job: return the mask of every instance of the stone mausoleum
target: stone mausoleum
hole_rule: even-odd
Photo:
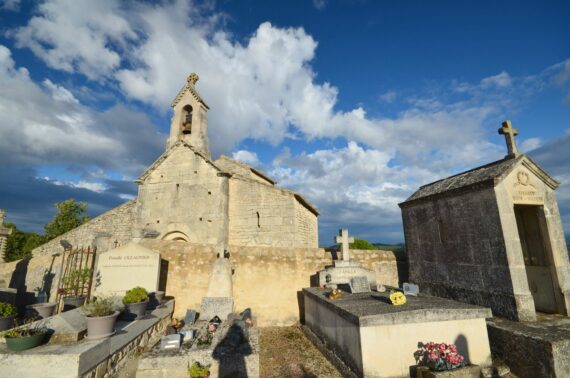
[[[64,235],[64,239],[75,246],[92,245],[104,250],[112,248],[114,244],[124,244],[128,241],[147,238],[163,240],[174,240],[213,245],[221,252],[230,245],[278,247],[299,247],[318,248],[318,210],[299,194],[275,186],[274,181],[256,169],[224,156],[212,161],[208,141],[208,125],[207,114],[209,107],[196,89],[197,75],[192,73],[172,103],[173,115],[166,150],[140,177],[136,182],[139,186],[137,198],[93,219],[80,227]],[[47,254],[59,249],[58,239],[34,249],[34,256]]]
[[[568,315],[570,308],[570,263],[555,193],[559,183],[529,157],[518,152],[515,140],[518,131],[512,128],[510,121],[505,121],[499,133],[505,135],[509,152],[504,159],[423,186],[401,204],[409,268],[410,281],[419,284],[423,292],[491,308],[494,315],[516,320],[535,321],[537,312]]]

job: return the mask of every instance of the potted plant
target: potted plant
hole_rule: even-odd
[[[49,303],[38,303],[30,305],[27,306],[28,310],[32,313],[31,316],[36,317],[43,319],[53,316],[54,311],[57,304],[58,303],[51,302],[47,302]]]
[[[421,374],[417,375],[426,378],[433,378],[443,374],[446,377],[479,377],[480,373],[480,367],[475,365],[465,366],[465,361],[464,356],[460,354],[454,344],[438,343],[431,342],[425,343],[418,343],[419,348],[414,354],[415,359]]]
[[[3,332],[2,335],[5,339],[7,348],[14,351],[20,351],[32,348],[38,346],[43,342],[48,330],[42,322],[33,322],[33,319],[29,319],[23,326],[17,327]]]
[[[17,314],[17,310],[14,306],[9,303],[4,302],[0,302],[0,332],[12,328],[14,325],[14,319]]]
[[[112,297],[101,297],[84,305],[83,310],[87,320],[87,339],[99,339],[109,337],[115,333],[114,326],[117,318],[120,312],[117,309],[116,300]]]
[[[189,368],[189,374],[191,378],[206,378],[210,377],[210,365],[203,365],[199,362],[195,361]]]
[[[136,318],[141,317],[144,315],[149,302],[149,298],[147,290],[141,287],[135,287],[127,292],[122,301],[125,306],[125,312],[124,317],[127,319],[132,320]]]
[[[64,311],[66,311],[83,306],[87,297],[83,293],[83,289],[85,288],[85,284],[91,279],[91,269],[87,268],[71,270],[63,280],[64,289],[62,294],[64,294],[63,300],[64,304]]]

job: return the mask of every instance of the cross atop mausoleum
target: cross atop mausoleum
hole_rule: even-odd
[[[348,236],[348,229],[343,228],[339,230],[339,236],[335,236],[335,242],[337,243],[341,243],[342,247],[342,259],[345,261],[349,261],[349,243],[354,243],[354,238]]]
[[[505,135],[506,145],[507,143],[508,152],[507,157],[512,158],[517,157],[519,154],[515,138],[518,134],[518,129],[512,127],[512,124],[510,120],[505,120],[502,124],[502,128],[498,129],[499,134]]]

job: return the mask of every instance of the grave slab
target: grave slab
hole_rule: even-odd
[[[374,292],[355,294],[346,294],[335,300],[329,300],[326,296],[327,291],[316,288],[303,288],[305,303],[305,322],[312,332],[325,341],[344,362],[348,366],[359,376],[370,377],[407,377],[415,364],[413,353],[417,350],[418,342],[443,342],[456,344],[469,363],[485,366],[491,365],[491,356],[485,319],[492,316],[490,309],[421,294],[416,297],[408,297],[406,305],[394,306],[389,303],[389,292],[383,293]]]
[[[506,363],[514,374],[521,377],[570,377],[570,318],[561,315],[551,314],[537,314],[537,320],[532,322],[519,322],[497,317],[487,320],[487,325],[492,352]]]
[[[15,352],[8,350],[5,344],[0,344],[0,364],[2,368],[0,376],[13,377],[32,377],[59,378],[91,376],[113,376],[127,359],[138,350],[153,345],[160,337],[169,323],[174,306],[174,301],[170,300],[162,307],[156,309],[141,319],[130,322],[118,321],[115,327],[116,334],[110,338],[99,340],[88,340],[84,339],[78,342],[56,343],[51,341],[47,344],[21,352]]]
[[[100,254],[97,259],[94,294],[105,295],[123,295],[129,290],[137,286],[143,287],[149,292],[153,292],[158,290],[159,277],[160,271],[160,254],[149,249],[134,242],[128,244]]]

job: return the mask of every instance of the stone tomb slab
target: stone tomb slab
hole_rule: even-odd
[[[158,287],[160,271],[160,254],[136,243],[130,242],[124,246],[102,253],[98,257],[97,262],[94,293],[102,295],[117,295],[121,296],[134,287],[139,286],[144,288],[149,292],[157,291]]]
[[[510,368],[513,373],[521,377],[570,377],[570,317],[554,314],[538,314],[536,322],[518,322],[496,317],[488,320],[487,325],[491,347],[493,354],[502,359]]]
[[[415,365],[414,353],[417,349],[418,342],[443,342],[456,344],[460,352],[465,355],[469,363],[484,366],[491,366],[491,356],[485,319],[492,316],[490,309],[425,295],[414,297],[408,297],[408,302],[402,306],[389,305],[389,292],[383,293],[374,292],[346,295],[334,300],[329,300],[326,296],[327,291],[316,288],[303,288],[305,307],[305,321],[310,330],[331,347],[334,351],[358,376],[373,377],[402,377],[410,375],[410,371]]]

